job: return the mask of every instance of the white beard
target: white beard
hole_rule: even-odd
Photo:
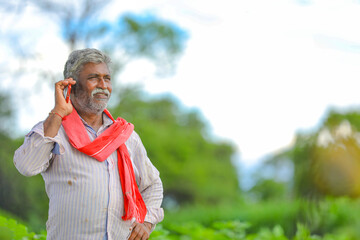
[[[81,89],[78,88],[75,95],[76,102],[83,111],[88,112],[94,114],[100,114],[104,111],[107,106],[108,101],[110,97],[110,93],[107,89],[103,90],[104,89],[97,88],[93,90],[90,98],[86,93],[86,92]],[[94,99],[94,95],[100,92],[107,93],[108,97],[107,99],[103,99],[96,101]]]

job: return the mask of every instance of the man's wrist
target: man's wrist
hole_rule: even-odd
[[[65,109],[61,108],[55,106],[51,111],[51,112],[55,112],[59,114],[64,117],[68,114],[67,113]]]
[[[62,115],[55,111],[51,111],[50,113],[49,111],[49,115],[53,114],[61,118],[62,121],[64,118]]]

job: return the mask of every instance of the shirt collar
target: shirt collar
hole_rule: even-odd
[[[110,126],[113,122],[105,113],[102,113],[103,123],[104,124],[100,127],[98,132],[103,131],[101,130],[105,129]],[[79,115],[80,118],[84,125],[88,128],[92,129],[94,131],[92,127]]]
[[[106,127],[107,127],[113,124],[113,121],[104,113],[102,114],[103,118],[103,126]]]

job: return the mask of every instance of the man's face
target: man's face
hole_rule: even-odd
[[[82,69],[77,80],[76,86],[76,90],[74,92],[74,100],[80,108],[79,110],[90,113],[97,114],[102,113],[106,107],[111,94],[112,90],[111,78],[109,70],[105,63],[98,63],[100,64],[90,62],[85,64]]]

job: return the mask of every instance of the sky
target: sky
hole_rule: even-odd
[[[360,84],[360,0],[233,0],[215,1],[195,0],[140,0],[136,1],[116,1],[106,8],[102,17],[107,20],[114,20],[119,14],[128,12],[139,13],[149,12],[165,20],[172,21],[188,32],[189,36],[184,53],[178,62],[175,74],[162,79],[155,75],[156,68],[147,60],[139,60],[129,64],[119,78],[123,83],[143,83],[144,90],[152,94],[172,94],[188,107],[197,108],[209,123],[211,133],[219,138],[232,141],[238,147],[240,163],[245,166],[255,165],[267,155],[283,150],[293,143],[295,134],[300,131],[309,131],[316,128],[332,106],[344,109],[351,107],[359,107],[360,97],[358,93]],[[41,49],[41,54],[35,63],[27,63],[28,68],[62,69],[67,58],[68,50],[60,38],[56,27],[44,21],[30,9],[15,26],[26,31],[34,31],[34,38],[40,39],[34,49]],[[29,93],[29,102],[36,107],[23,109],[19,108],[18,118],[22,129],[29,130],[36,122],[45,118],[53,105],[53,92],[43,89],[35,94]],[[30,74],[26,79],[19,80],[24,88],[35,89],[34,82],[28,80],[38,77]],[[0,43],[0,58],[4,59],[6,54],[10,54],[4,44]],[[10,86],[10,82],[5,79],[2,84],[6,87]],[[7,68],[13,68],[13,62],[10,58]],[[2,22],[2,28],[8,23]]]

